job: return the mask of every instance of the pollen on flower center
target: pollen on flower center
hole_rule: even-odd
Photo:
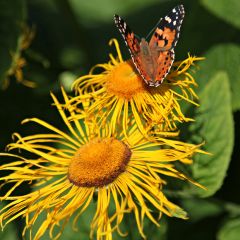
[[[124,62],[120,63],[115,67],[111,70],[107,76],[106,87],[107,92],[118,96],[119,97],[123,97],[128,99],[132,98],[135,94],[146,90],[146,86],[142,78],[136,73],[133,65],[131,61],[126,61],[128,62]]]
[[[79,149],[73,157],[70,163],[68,173],[69,181],[78,186],[85,187],[101,187],[106,185],[114,181],[118,176],[120,174],[125,171],[127,165],[130,159],[131,155],[131,151],[127,145],[121,141],[114,138],[106,138],[101,140],[95,139],[86,144]]]

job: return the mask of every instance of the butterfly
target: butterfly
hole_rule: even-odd
[[[130,52],[132,60],[137,70],[147,85],[157,87],[161,84],[169,72],[173,63],[175,57],[174,48],[176,45],[179,38],[180,30],[183,19],[185,13],[183,5],[179,5],[172,9],[170,13],[163,18],[161,18],[149,42],[148,43],[144,37],[139,41],[130,28],[122,18],[118,15],[114,15],[114,20],[117,27],[122,35],[127,46]]]

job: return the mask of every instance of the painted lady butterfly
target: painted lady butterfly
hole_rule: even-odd
[[[175,57],[174,48],[179,38],[180,29],[184,16],[184,9],[183,5],[179,5],[172,9],[172,10],[168,15],[163,18],[161,18],[149,42],[149,44],[143,37],[139,43],[139,41],[126,23],[122,18],[117,15],[114,16],[115,23],[117,27],[121,33],[130,52],[133,62],[136,68],[144,80],[149,86],[153,86],[158,87],[163,81],[166,76],[169,72]]]

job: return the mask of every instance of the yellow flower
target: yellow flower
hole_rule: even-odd
[[[163,83],[158,87],[148,87],[136,71],[131,60],[123,61],[118,43],[115,39],[111,39],[110,45],[114,43],[119,57],[115,58],[110,53],[110,61],[105,64],[99,64],[92,69],[88,75],[81,77],[74,82],[73,87],[78,96],[72,98],[69,104],[74,104],[80,109],[81,104],[89,106],[87,117],[89,119],[98,116],[98,122],[103,125],[110,120],[113,131],[118,126],[122,126],[124,132],[129,124],[129,119],[134,118],[140,131],[145,135],[150,135],[153,128],[154,133],[176,130],[176,122],[192,121],[192,119],[184,116],[180,106],[180,101],[184,101],[195,105],[199,105],[194,100],[197,96],[192,87],[197,85],[189,71],[190,66],[196,61],[204,59],[190,56],[183,61],[174,63],[171,71],[167,76]],[[100,73],[95,74],[94,70],[99,70],[99,68],[104,70]]]
[[[15,157],[16,161],[0,166],[1,171],[12,171],[8,175],[0,178],[4,183],[0,186],[11,184],[7,191],[0,199],[12,201],[0,210],[0,223],[3,228],[8,223],[19,217],[25,217],[27,223],[22,234],[26,236],[26,231],[30,231],[30,237],[32,233],[32,227],[42,212],[46,212],[45,219],[39,227],[33,239],[39,239],[48,229],[51,239],[60,237],[64,227],[74,213],[74,229],[78,223],[78,219],[95,199],[95,215],[92,220],[90,237],[93,238],[96,234],[96,239],[112,239],[112,232],[116,230],[121,235],[125,237],[126,233],[121,233],[120,226],[125,214],[132,212],[135,216],[136,225],[142,237],[145,237],[143,230],[143,222],[145,217],[149,218],[153,223],[159,226],[158,221],[162,214],[187,219],[186,213],[179,207],[168,200],[162,190],[166,182],[166,176],[189,181],[201,187],[176,169],[173,163],[192,164],[191,158],[194,153],[201,153],[199,146],[162,138],[156,134],[156,142],[148,142],[139,131],[135,123],[126,129],[128,138],[121,132],[112,132],[109,124],[99,127],[93,123],[84,122],[84,117],[80,123],[76,118],[75,107],[69,107],[67,111],[54,95],[52,95],[56,107],[66,127],[66,131],[61,130],[46,122],[37,118],[27,119],[23,122],[34,122],[47,129],[50,132],[23,137],[15,133],[16,142],[9,144],[8,149],[12,151],[18,149],[23,155],[18,155],[11,153],[1,153],[1,157]],[[34,184],[35,188],[31,193],[14,196],[13,191],[25,182]],[[65,103],[70,100],[62,88]],[[110,204],[115,205],[114,212],[110,212]],[[159,213],[159,218],[154,218],[153,211]],[[58,235],[53,236],[56,230]],[[23,152],[27,152],[27,158]]]

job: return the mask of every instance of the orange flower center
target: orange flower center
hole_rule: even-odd
[[[68,177],[70,181],[75,185],[83,187],[101,187],[111,183],[123,172],[124,172],[129,161],[131,156],[131,151],[129,147],[124,143],[114,138],[107,138],[105,139],[95,139],[86,144],[79,149],[73,157],[69,166],[68,173]]]
[[[119,64],[114,68],[111,70],[107,76],[106,87],[107,92],[111,94],[116,95],[119,97],[123,97],[127,99],[131,99],[135,94],[144,91],[146,91],[146,85],[143,80],[140,76],[136,71],[133,65],[132,61],[128,60],[130,61],[123,62]]]

